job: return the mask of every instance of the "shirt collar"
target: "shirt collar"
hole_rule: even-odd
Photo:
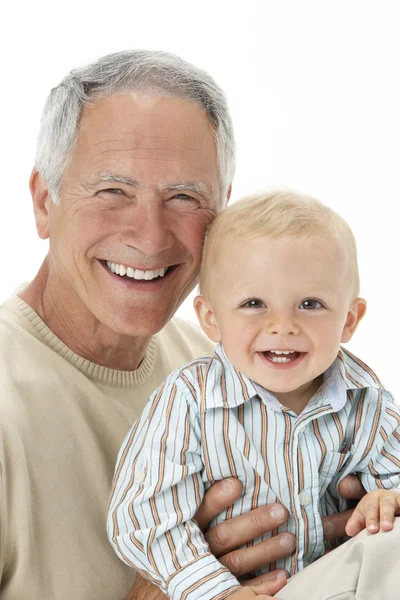
[[[206,393],[204,407],[205,409],[218,407],[231,408],[237,407],[258,394],[266,405],[275,410],[282,410],[282,405],[273,394],[247,377],[233,366],[227,358],[222,345],[218,344],[214,357],[215,376],[213,378],[213,393]],[[314,408],[316,404],[328,403],[334,412],[341,410],[347,399],[347,390],[372,387],[384,389],[374,372],[356,357],[346,350],[341,348],[336,359],[323,375],[323,385],[309,402]]]
[[[342,347],[335,362],[340,362],[341,366],[341,375],[348,389],[373,388],[383,390],[384,387],[374,372],[363,362],[347,350]]]
[[[236,369],[228,360],[221,344],[218,344],[212,360],[213,377],[207,376],[207,386],[203,400],[203,405],[205,409],[222,407],[225,408],[235,408],[258,394],[258,392],[254,382]]]
[[[316,393],[310,400],[306,408],[314,409],[317,405],[322,406],[324,405],[335,412],[341,410],[345,404],[347,399],[347,386],[344,380],[342,363],[337,358],[332,365],[324,372],[322,385]],[[270,392],[261,386],[255,383],[259,395],[264,402],[271,408],[275,410],[282,410],[282,405],[278,399]]]

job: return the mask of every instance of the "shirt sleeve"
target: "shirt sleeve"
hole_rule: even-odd
[[[200,597],[204,600],[223,599],[241,587],[236,578],[212,555],[201,531],[193,520],[193,516],[200,505],[204,494],[204,485],[202,479],[201,437],[200,424],[194,390],[172,375],[151,398],[139,420],[135,423],[120,449],[111,494],[107,527],[110,541],[116,553],[121,559],[155,584],[173,600],[193,600]]]
[[[387,489],[400,488],[400,410],[389,392],[375,389],[373,391],[376,396],[376,401],[369,403],[369,417],[370,429],[363,434],[367,436],[366,455],[358,470],[363,485],[367,492],[379,489]]]

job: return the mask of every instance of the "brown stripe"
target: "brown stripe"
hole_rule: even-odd
[[[137,453],[132,465],[132,473],[127,486],[113,512],[112,518],[113,524],[113,534],[112,538],[115,545],[119,552],[124,556],[118,542],[119,528],[117,518],[117,512],[119,508],[124,502],[127,495],[131,489],[134,482],[134,474],[137,462],[144,445],[147,436],[145,435],[141,446]],[[127,444],[119,462],[118,467],[115,473],[113,482],[112,493],[113,494],[115,490],[116,484],[120,474],[127,455],[132,445],[134,437],[140,424],[140,419],[138,419],[132,429]],[[165,387],[165,383],[161,386],[157,394],[154,398],[152,408],[149,414],[148,420],[150,420],[159,402]],[[135,518],[131,521],[135,524],[136,529],[140,529]],[[133,517],[133,513],[130,506],[129,513]],[[144,547],[138,542],[140,547],[144,550]],[[135,496],[136,499],[137,494]]]
[[[140,420],[141,419],[137,419],[132,428],[127,444],[119,462],[118,467],[114,475],[112,486],[110,494],[109,507],[110,505],[112,496],[113,496],[118,478],[119,478],[120,473],[127,454],[132,444],[133,439],[139,426]]]
[[[343,442],[344,434],[342,425],[340,419],[337,414],[338,413],[332,412],[334,413],[331,413],[332,418],[336,426],[339,438],[339,447],[341,447]]]
[[[243,396],[245,401],[249,400],[250,398],[247,388],[247,387],[244,381],[240,372],[235,369],[235,373],[237,376],[240,382]]]
[[[164,478],[165,464],[166,450],[166,446],[169,433],[170,423],[170,419],[173,405],[177,391],[176,384],[174,384],[171,391],[168,402],[166,412],[166,427],[160,441],[160,455],[158,475],[158,480],[157,484],[155,488],[154,495],[157,495],[161,490]]]
[[[203,373],[200,367],[197,367],[197,378],[199,386],[200,400],[201,433],[202,449],[203,454],[203,458],[208,480],[213,484],[215,481],[212,475],[212,471],[207,442],[205,432],[206,410],[206,402],[205,398],[206,382],[203,377]]]
[[[386,408],[386,412],[390,415],[395,419],[397,420],[398,425],[400,425],[400,416],[399,414],[395,412],[391,409],[387,407]]]
[[[169,547],[171,556],[174,566],[176,570],[180,570],[181,566],[177,559],[177,555],[175,546],[173,540],[172,536],[171,531],[166,531],[165,534],[166,539]]]
[[[220,569],[210,574],[194,584],[189,588],[182,594],[182,600],[186,600],[188,595],[192,592],[196,590],[202,585],[207,582],[211,581],[217,577],[222,573],[224,573],[228,572],[228,569],[224,568],[220,568]],[[215,600],[215,597],[212,599]]]
[[[396,457],[392,455],[383,448],[382,451],[381,451],[384,456],[393,463],[399,468],[400,466],[400,460],[396,458]]]
[[[161,574],[160,574],[155,561],[153,555],[151,548],[152,545],[155,538],[156,531],[156,527],[153,527],[150,532],[147,544],[147,555],[148,559],[152,566],[152,567],[156,574],[162,578]],[[154,501],[154,498],[152,497],[149,502],[151,506]],[[155,511],[156,513],[155,507],[152,506],[152,509],[153,515]]]
[[[188,468],[186,464],[186,453],[189,447],[190,429],[189,416],[189,412],[187,412],[185,418],[185,424],[184,431],[185,431],[182,449],[181,452],[181,464],[183,468],[182,479],[185,479],[188,475]]]
[[[267,409],[263,402],[260,400],[261,420],[261,453],[263,458],[264,464],[264,479],[267,485],[270,486],[270,471],[268,466],[267,453],[267,442],[268,430]]]
[[[322,464],[325,458],[327,452],[326,445],[324,442],[320,432],[319,426],[317,422],[317,420],[313,420],[313,427],[315,436],[319,444],[321,451],[321,456],[319,466],[319,471],[320,469]]]
[[[357,408],[353,437],[353,443],[356,438],[358,432],[360,428],[362,420],[364,404],[365,399],[366,391],[364,388],[361,393],[359,402]]]
[[[194,545],[191,539],[191,534],[190,529],[187,523],[185,521],[184,526],[187,536],[188,541],[188,545],[192,552],[195,559],[198,559],[199,557],[198,551],[196,547]]]
[[[379,390],[378,395],[378,400],[377,400],[375,413],[367,444],[361,460],[365,458],[368,454],[373,444],[377,434],[377,430],[380,420],[381,413],[382,407],[382,394]]]

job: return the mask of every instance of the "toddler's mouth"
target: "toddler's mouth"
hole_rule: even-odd
[[[292,350],[269,350],[262,353],[264,356],[266,358],[274,363],[290,363],[297,359],[302,353]]]

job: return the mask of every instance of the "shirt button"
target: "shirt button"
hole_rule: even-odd
[[[306,506],[310,503],[311,499],[310,494],[304,491],[303,491],[301,492],[300,492],[298,497],[301,506]]]
[[[135,476],[135,480],[140,483],[141,482],[143,482],[145,478],[145,472],[143,471],[139,471]]]

